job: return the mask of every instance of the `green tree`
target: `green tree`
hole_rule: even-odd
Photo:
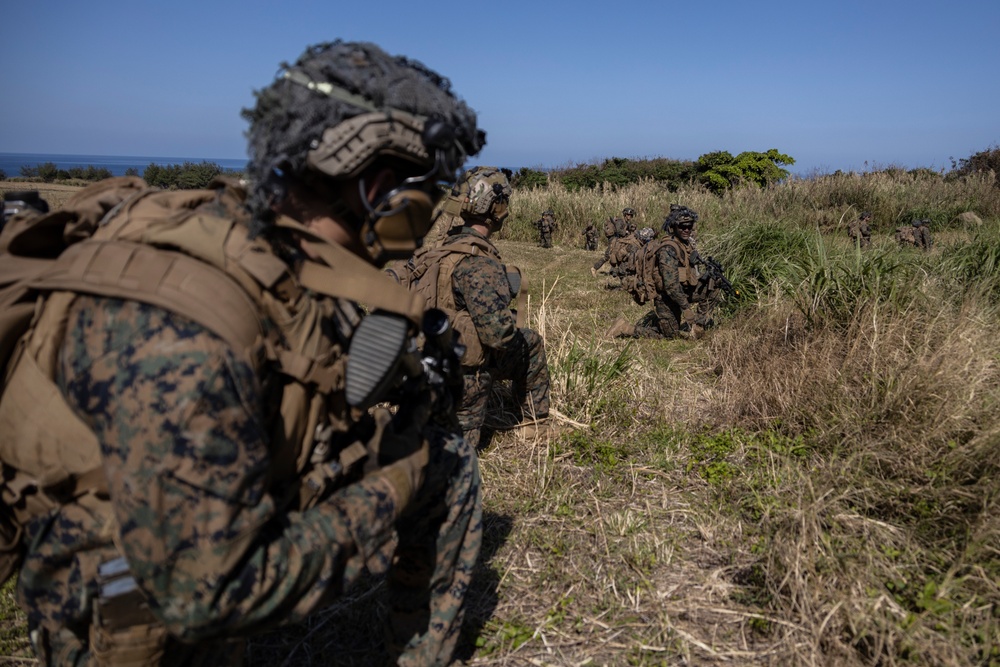
[[[44,182],[51,183],[59,176],[59,170],[55,164],[51,162],[48,162],[37,165],[37,174]]]
[[[968,175],[979,172],[987,173],[993,171],[995,178],[995,184],[1000,188],[1000,146],[994,145],[982,151],[977,152],[966,158],[956,160],[951,157],[952,169],[948,174],[949,179]]]
[[[548,176],[545,172],[525,167],[522,167],[515,172],[511,180],[511,184],[512,188],[519,188],[530,189],[538,187],[545,187],[548,183]]]
[[[752,183],[762,187],[782,181],[790,172],[782,167],[796,163],[794,158],[779,152],[776,148],[765,152],[747,151],[734,157],[728,151],[718,151],[705,154],[697,159],[698,180],[713,192],[720,193],[742,183]]]

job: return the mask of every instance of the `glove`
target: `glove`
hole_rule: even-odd
[[[384,478],[394,491],[398,509],[408,506],[422,486],[425,478],[425,472],[429,459],[429,444],[425,438],[420,447],[406,456],[397,460],[393,463],[378,470],[374,475]]]
[[[387,409],[379,408],[374,411],[376,427],[373,436],[367,445],[369,456],[365,466],[365,474],[384,478],[393,489],[399,507],[404,507],[412,500],[423,484],[425,468],[429,460],[429,441],[422,433],[422,425],[396,423]]]
[[[695,308],[689,306],[682,311],[681,316],[681,325],[689,328],[695,324],[697,320],[697,313]]]

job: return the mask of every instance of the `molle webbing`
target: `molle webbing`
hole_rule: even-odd
[[[674,248],[678,259],[678,279],[681,284],[690,287],[694,287],[698,285],[698,274],[694,268],[690,263],[690,249],[685,245],[672,238],[664,241],[663,245],[669,245]]]
[[[258,307],[238,283],[221,270],[182,253],[125,241],[101,241],[91,240],[78,243],[66,249],[53,266],[26,283],[27,287],[44,291],[63,290],[131,300],[147,303],[184,316],[204,326],[237,350],[249,353],[263,336]]]

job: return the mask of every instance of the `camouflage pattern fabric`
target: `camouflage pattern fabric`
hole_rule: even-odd
[[[915,229],[910,225],[903,225],[896,229],[896,241],[903,247],[915,247],[917,243],[916,242]]]
[[[627,225],[624,219],[620,217],[615,217],[610,221],[611,225],[605,225],[605,235],[609,245],[606,249],[603,258],[594,263],[593,268],[595,272],[601,268],[604,264],[609,263],[613,247],[616,239],[623,238],[628,234],[627,229]],[[610,234],[607,232],[611,229],[615,230]]]
[[[609,249],[609,263],[611,267],[610,272],[611,275],[620,279],[628,275],[628,266],[633,259],[636,251],[642,247],[642,243],[635,234],[627,234],[626,236],[615,239]]]
[[[556,230],[558,226],[553,216],[543,215],[536,223],[540,236],[539,245],[544,248],[552,248],[552,233]]]
[[[494,381],[511,380],[521,414],[514,416],[514,421],[526,419],[542,419],[549,415],[550,383],[544,344],[537,332],[526,328],[517,328],[511,308],[511,292],[503,264],[486,255],[467,256],[458,263],[452,275],[452,283],[457,305],[468,312],[488,358],[481,368],[467,370],[464,380],[465,392],[458,416],[466,440],[478,445],[487,409],[487,403]],[[456,239],[459,243],[464,235],[486,240],[483,236],[466,227]]]
[[[633,336],[637,338],[672,338],[680,336],[682,331],[682,311],[692,307],[696,309],[698,325],[702,327],[711,326],[714,310],[721,296],[719,288],[711,281],[699,281],[696,287],[684,286],[679,279],[680,260],[675,249],[670,245],[664,245],[657,254],[657,268],[660,280],[653,303],[653,311],[648,313],[636,323]]]
[[[871,242],[871,229],[867,220],[858,219],[849,223],[848,231],[848,235],[852,242],[857,244],[862,248],[866,248],[870,246]]]
[[[914,229],[913,232],[915,246],[929,252],[932,248],[933,244],[931,233],[925,221],[921,226]]]
[[[582,234],[585,238],[585,250],[592,251],[597,250],[598,244],[597,231],[591,223]]]
[[[289,508],[284,489],[273,487],[271,425],[277,379],[260,377],[219,338],[180,316],[140,303],[80,295],[71,309],[57,382],[72,407],[98,436],[110,494],[110,517],[69,502],[51,515],[39,517],[27,527],[29,550],[18,581],[18,601],[27,612],[34,644],[43,663],[85,664],[89,658],[88,635],[98,564],[119,555],[110,538],[117,531],[122,552],[152,611],[171,634],[163,664],[226,664],[233,650],[220,639],[250,635],[281,624],[299,622],[341,594],[367,567],[376,573],[389,569],[389,587],[393,597],[389,624],[390,646],[401,652],[399,664],[446,664],[452,654],[462,617],[462,603],[481,542],[480,482],[475,451],[456,434],[427,427],[432,454],[422,495],[408,507],[398,506],[394,489],[380,476],[367,476],[344,485],[304,512]],[[328,334],[350,338],[345,321],[336,319]],[[396,562],[391,561],[391,548],[397,539]]]

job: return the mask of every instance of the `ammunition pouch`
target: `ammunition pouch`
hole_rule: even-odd
[[[130,572],[123,556],[101,564],[98,568],[98,579],[99,593],[93,604],[93,621],[90,627],[90,646],[93,664],[99,667],[154,667],[162,663],[168,638],[166,627],[153,614]]]

